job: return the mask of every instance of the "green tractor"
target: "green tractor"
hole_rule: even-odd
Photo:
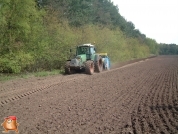
[[[86,74],[90,74],[91,76],[94,72],[98,72],[98,73],[102,71],[103,69],[103,61],[101,56],[95,52],[96,50],[94,45],[90,44],[85,44],[77,46],[76,51],[76,55],[73,59],[67,60],[66,64],[65,65],[65,74],[72,74],[73,72],[80,71],[85,71]],[[71,50],[70,51],[71,53]]]

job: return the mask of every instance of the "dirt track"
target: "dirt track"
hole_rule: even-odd
[[[0,83],[0,124],[4,121],[4,117],[11,115],[17,116],[20,134],[100,134],[118,134],[122,133],[139,134],[152,134],[156,133],[167,134],[174,134],[178,133],[178,56],[161,56],[158,57],[117,68],[110,71],[92,75],[78,74],[67,76],[58,76],[38,79],[16,80],[4,83]],[[1,126],[0,132],[4,130]]]

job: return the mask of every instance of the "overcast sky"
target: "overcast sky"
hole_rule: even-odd
[[[114,5],[118,5],[119,11],[119,12],[127,21],[131,21],[135,26],[135,28],[140,30],[140,32],[144,34],[148,37],[154,39],[159,43],[168,43],[166,44],[174,43],[178,45],[178,0],[110,0],[113,1]]]

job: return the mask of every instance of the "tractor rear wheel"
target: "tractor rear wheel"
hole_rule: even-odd
[[[70,65],[70,61],[67,61],[65,65],[65,74],[71,74]]]
[[[88,74],[92,75],[94,72],[94,62],[92,61],[87,61],[85,67],[85,72]]]
[[[99,57],[97,61],[95,63],[95,71],[98,72],[102,72],[103,70],[103,62],[101,57]]]

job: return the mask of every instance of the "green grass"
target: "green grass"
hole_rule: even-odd
[[[33,74],[35,77],[43,77],[47,76],[60,74],[64,72],[60,70],[54,70],[52,71],[45,71],[37,72]]]
[[[54,70],[50,71],[43,71],[30,73],[26,73],[14,74],[4,74],[0,73],[0,81],[6,81],[16,79],[22,78],[26,79],[32,77],[44,77],[49,76],[62,74],[63,72],[63,70]]]

